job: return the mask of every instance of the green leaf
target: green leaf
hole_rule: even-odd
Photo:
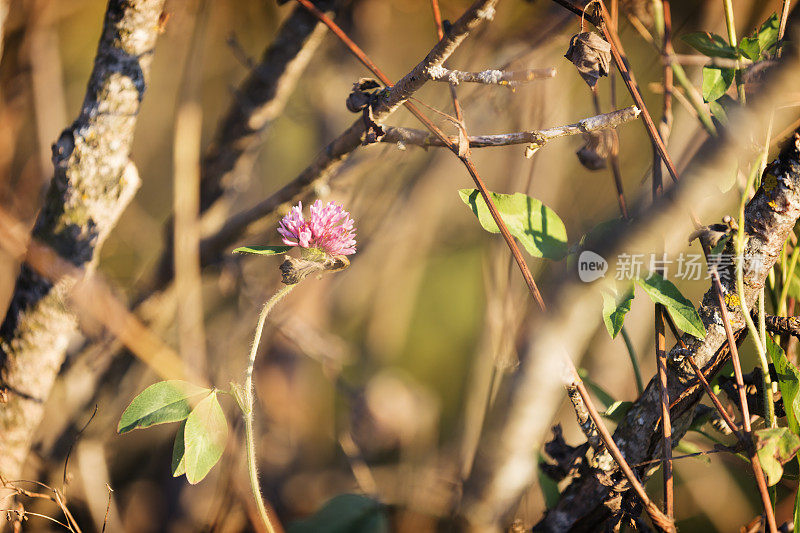
[[[389,529],[388,521],[382,504],[366,496],[354,494],[343,494],[334,497],[324,504],[322,508],[313,515],[303,520],[297,521],[289,525],[286,533],[388,533]]]
[[[708,67],[703,67],[702,96],[706,102],[711,102],[723,96],[733,81],[735,73],[735,69]]]
[[[490,192],[491,196],[510,233],[519,240],[531,256],[559,260],[567,256],[567,234],[564,224],[555,212],[537,200],[521,193],[505,194]],[[475,189],[461,189],[459,194],[464,203],[470,207],[484,229],[492,233],[501,233],[479,191]]]
[[[177,477],[186,473],[185,458],[185,446],[184,442],[185,436],[185,428],[186,422],[184,421],[179,426],[179,428],[175,438],[171,464],[171,468],[173,477]]]
[[[663,304],[674,321],[676,326],[683,331],[701,339],[705,337],[706,333],[705,328],[700,317],[691,301],[684,297],[676,286],[658,274],[653,273],[645,280],[637,279],[636,283],[643,288],[653,302]]]
[[[772,486],[779,482],[783,474],[783,465],[793,458],[800,449],[800,437],[785,427],[761,429],[754,432],[757,454],[767,479],[768,486]]]
[[[604,322],[608,332],[612,339],[616,337],[624,325],[624,320],[626,315],[630,310],[634,295],[633,286],[622,296],[622,298],[618,301],[615,295],[605,291],[602,292],[603,302],[603,309],[602,314]]]
[[[752,37],[746,37],[741,40],[739,44],[739,50],[744,57],[754,62],[758,61],[761,54],[761,49],[757,35]]]
[[[579,377],[584,381],[587,386],[597,397],[604,408],[608,408],[616,402],[613,396],[606,391],[598,384],[588,377],[588,372],[583,368],[579,368],[578,371]]]
[[[260,255],[280,255],[290,250],[293,246],[242,246],[244,247],[239,247],[233,250],[233,253],[253,254]]]
[[[727,126],[729,122],[728,116],[723,106],[719,103],[719,99],[715,99],[708,102],[709,108],[712,114],[723,126]]]
[[[771,336],[767,334],[767,352],[775,368],[776,373],[789,428],[796,434],[800,435],[800,425],[798,421],[800,417],[800,371],[790,362],[781,346],[774,342]]]
[[[616,236],[619,232],[624,231],[625,227],[630,224],[630,221],[620,218],[613,218],[599,223],[582,236],[579,242],[579,246],[584,249],[595,250],[606,244],[609,239]]]
[[[603,414],[603,416],[613,421],[618,423],[622,421],[634,403],[630,401],[615,401],[607,408]]]
[[[123,413],[119,422],[117,431],[121,434],[139,428],[146,428],[158,424],[180,421],[185,419],[191,411],[190,399],[209,393],[209,389],[197,386],[187,382],[178,380],[171,380],[155,383],[136,396]]]
[[[739,45],[739,49],[742,54],[753,62],[768,58],[777,43],[779,28],[779,22],[777,14],[773,13],[762,25],[758,31],[749,36],[742,39]]]
[[[737,59],[736,50],[728,44],[724,38],[716,34],[705,32],[694,32],[682,36],[682,40],[703,54],[710,57],[722,57],[732,59]]]
[[[192,484],[196,484],[204,478],[221,457],[227,440],[228,428],[224,414],[216,396],[215,391],[198,404],[188,417],[185,426],[184,441],[185,453],[184,457],[187,481]]]

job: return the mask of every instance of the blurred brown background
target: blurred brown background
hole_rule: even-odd
[[[469,452],[483,394],[473,376],[496,364],[496,379],[513,370],[535,310],[500,238],[482,231],[455,191],[473,186],[457,159],[443,150],[378,144],[360,149],[318,194],[343,203],[355,217],[360,249],[348,271],[306,283],[278,307],[268,326],[257,371],[259,451],[264,492],[284,522],[307,515],[336,493],[373,490],[386,502],[397,505],[394,524],[402,531],[430,531],[449,502]],[[193,487],[169,474],[174,425],[117,437],[115,423],[132,397],[157,377],[123,350],[84,351],[86,339],[77,337],[29,460],[26,477],[61,486],[67,454],[67,501],[86,532],[102,528],[108,495],[106,483],[113,487],[109,531],[250,531],[250,505],[238,422],[222,461],[202,483]],[[189,71],[201,100],[203,149],[241,81],[293,7],[266,0],[172,1],[158,46],[137,128],[133,157],[144,184],[105,245],[99,271],[131,304],[144,293],[163,248],[165,224],[173,210],[173,143],[176,108],[188,97],[182,81]],[[0,199],[3,207],[31,225],[52,172],[50,145],[78,114],[90,72],[106,4],[102,0],[11,0],[0,67]],[[557,67],[557,76],[515,88],[462,84],[457,88],[470,134],[504,133],[561,125],[595,114],[589,90],[563,55],[580,20],[546,0],[500,2],[494,21],[469,38],[448,63],[453,69],[480,70],[508,65],[513,69]],[[354,81],[367,74],[337,39],[327,33],[279,118],[267,129],[253,162],[233,174],[236,193],[227,215],[252,205],[291,180],[320,148],[355,120],[343,104]],[[529,161],[522,146],[474,150],[474,159],[489,189],[501,192],[525,191],[554,209],[565,223],[571,245],[596,224],[619,215],[609,171],[588,171],[577,162],[578,136],[550,142]],[[228,260],[203,272],[203,308],[207,373],[222,390],[242,372],[260,304],[279,286],[278,259]],[[744,462],[723,454],[676,461],[676,509],[681,531],[733,531],[757,514],[759,502]],[[400,79],[437,41],[428,0],[354,0],[339,20],[345,30],[391,78]],[[622,339],[611,340],[601,326],[580,366],[617,399],[634,399],[637,393]],[[639,122],[620,127],[621,168],[629,204],[648,192],[652,148]],[[662,65],[654,50],[623,17],[620,32],[650,110],[660,117]],[[673,2],[674,41],[677,53],[691,53],[679,35],[700,29],[725,34],[720,2]],[[652,306],[638,296],[627,321],[646,379],[654,373]],[[702,136],[697,120],[677,100],[669,150],[679,167]],[[778,1],[735,1],[738,34],[749,33],[780,5]],[[523,525],[533,525],[545,508],[539,489],[534,486],[517,511]],[[448,86],[430,82],[415,98],[450,114]],[[562,274],[568,264],[528,260],[547,300],[549,279]],[[279,243],[273,218],[230,246]],[[8,301],[19,265],[0,253],[0,301]],[[173,301],[153,328],[171,345],[177,346]],[[566,401],[559,416],[569,443],[583,439]],[[794,487],[779,487],[778,523],[790,517]],[[441,0],[442,16],[454,20],[470,3]],[[602,111],[611,111],[609,79],[599,84]],[[708,286],[701,281],[680,286],[695,301]],[[418,127],[404,110],[389,119],[388,124]],[[633,103],[617,78],[617,108]],[[83,324],[89,340],[103,336],[98,324]],[[797,117],[793,110],[778,117],[777,132]],[[56,527],[31,517],[30,531]],[[237,420],[235,404],[225,398],[229,421]],[[687,439],[708,450],[710,443],[693,433]],[[56,507],[42,504],[33,509],[54,516]],[[699,86],[699,66],[686,68]],[[736,191],[719,197],[734,206]],[[97,405],[97,415],[78,436]]]

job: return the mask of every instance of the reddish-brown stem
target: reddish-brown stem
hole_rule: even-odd
[[[436,27],[438,37],[440,40],[444,38],[443,24],[440,10],[438,0],[431,0],[431,5],[433,13],[434,20]]]
[[[656,527],[661,531],[673,532],[677,531],[671,518],[664,515],[650,499],[646,492],[614,441],[612,436],[604,424],[596,422],[602,419],[591,401],[587,401],[590,397],[582,380],[576,376],[575,385],[585,403],[586,407],[600,434],[604,444],[619,466],[632,488],[642,501],[645,509]]]
[[[743,426],[747,439],[747,449],[763,504],[768,525],[771,532],[776,532],[777,528],[768,489],[761,465],[753,444],[749,409],[747,401],[740,361],[728,311],[724,298],[723,289],[716,268],[711,268],[712,279],[715,289],[730,350],[743,420]]]
[[[642,111],[642,118],[649,136],[650,136],[667,168],[673,181],[678,182],[679,176],[668,154],[650,114],[645,105],[636,81],[628,66],[625,53],[618,36],[612,19],[602,0],[599,1],[601,18],[592,16],[573,4],[568,0],[552,0],[575,14],[584,18],[599,28],[610,45],[613,58],[622,77],[635,103]]]
[[[381,82],[388,86],[394,85],[391,81],[353,41],[349,37],[343,30],[321,11],[309,0],[297,0],[302,6],[310,12],[328,27],[335,36],[346,45],[349,49],[364,66],[379,78]]]
[[[672,431],[669,407],[670,407],[667,385],[666,362],[666,350],[664,320],[664,306],[656,303],[655,315],[656,358],[661,398],[663,439],[663,455],[662,460],[664,487],[664,511],[666,515],[672,517],[674,513],[673,478],[672,471]]]
[[[620,211],[622,217],[627,220],[629,216],[624,196],[621,173],[618,156],[619,148],[619,141],[616,131],[612,130],[610,133],[612,137],[612,147],[606,161],[610,168],[614,181],[617,194],[617,199]],[[597,91],[596,86],[591,88],[591,92],[595,108],[597,115],[602,113]],[[612,109],[616,108],[615,98],[612,90]]]
[[[628,67],[627,59],[623,48],[617,34],[616,29],[604,4],[600,1],[601,14],[603,23],[600,28],[611,47],[611,52],[621,76],[636,104],[642,111],[642,117],[649,135],[656,146],[673,180],[677,182],[679,177],[659,133],[643,100],[638,85],[632,72]]]
[[[739,439],[744,444],[746,444],[745,438],[738,425],[734,421],[713,391],[704,374],[697,364],[693,356],[687,353],[686,358],[715,407],[726,423],[729,428]],[[671,317],[667,312],[664,317],[673,335],[684,350],[688,349]]]
[[[669,516],[674,516],[674,493],[672,467],[672,431],[670,415],[670,403],[668,389],[666,367],[666,341],[664,327],[664,321],[666,313],[665,307],[660,304],[655,304],[655,337],[657,370],[661,401],[663,439],[662,440],[663,452],[662,463],[664,490],[664,511]],[[667,74],[672,72],[667,65],[665,71],[665,87],[663,111],[659,135],[662,142],[666,142],[669,133],[671,118],[671,78],[667,79]],[[652,192],[654,203],[663,192],[662,171],[662,160],[655,138],[653,142],[653,159]],[[670,32],[665,22],[662,44],[662,55]],[[610,26],[613,31],[616,27],[616,20],[609,17]]]
[[[440,10],[438,0],[431,0],[432,9],[437,31],[437,35],[440,40],[444,38],[444,29]],[[463,120],[463,115],[460,103],[458,99],[454,83],[448,83],[454,107],[456,118],[460,124],[460,127],[465,128]],[[466,132],[463,133],[466,137]]]

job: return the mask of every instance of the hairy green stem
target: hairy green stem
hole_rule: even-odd
[[[633,369],[636,381],[638,394],[641,396],[644,390],[644,386],[638,361],[633,344],[624,325],[621,327],[621,333],[627,349]]]
[[[730,45],[736,50],[737,61],[735,73],[737,88],[737,92],[740,104],[744,105],[746,102],[745,89],[741,69],[740,59],[740,54],[738,50],[738,44],[735,27],[732,0],[723,0],[723,4],[725,13],[726,26]]]
[[[255,439],[253,427],[253,418],[254,396],[252,377],[261,337],[267,316],[277,303],[297,285],[286,285],[277,291],[264,305],[259,316],[247,367],[245,374],[244,391],[244,405],[240,405],[245,423],[245,433],[247,460],[250,485],[261,518],[268,532],[272,533],[276,532],[268,513],[263,499],[258,478],[255,450]]]
[[[762,336],[745,305],[745,295],[744,291],[742,258],[744,248],[745,206],[750,188],[754,185],[760,165],[754,164],[743,193],[739,208],[739,226],[736,238],[736,251],[738,259],[736,263],[736,285],[739,304],[750,334],[756,346],[761,368],[763,402],[765,410],[767,427],[775,427],[775,414],[772,396],[772,384],[769,372],[769,365],[765,347],[766,338]],[[760,312],[763,316],[763,299],[759,296]]]
[[[784,316],[786,309],[786,301],[792,278],[794,274],[800,253],[800,244],[793,251],[788,264],[788,268],[784,270],[783,275],[786,277],[782,287],[779,299],[779,305],[777,315],[780,316]]]
[[[716,127],[700,94],[691,82],[682,65],[675,60],[671,60],[671,66],[674,76],[673,81],[679,85],[685,92],[688,100],[696,112],[699,120],[708,133],[713,136],[717,135]]]

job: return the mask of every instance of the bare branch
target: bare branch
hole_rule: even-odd
[[[640,111],[637,107],[632,106],[623,109],[587,118],[572,124],[535,131],[491,135],[475,136],[468,136],[469,143],[471,148],[496,147],[523,144],[534,144],[537,148],[542,146],[547,142],[556,138],[617,127],[622,124],[635,120],[639,115]],[[381,138],[381,142],[390,143],[399,143],[424,147],[445,147],[442,141],[426,131],[414,129],[397,127],[385,127],[386,135]],[[457,136],[450,136],[451,143],[458,144]]]
[[[158,32],[158,23],[164,0],[109,0],[103,30],[84,102],[78,119],[63,132],[53,148],[55,174],[33,232],[34,238],[57,251],[61,257],[89,273],[93,271],[100,247],[138,188],[138,175],[129,159],[134,129]],[[0,329],[0,388],[7,390],[8,401],[0,406],[0,475],[11,478],[17,477],[28,451],[31,437],[40,420],[43,407],[62,362],[69,339],[76,329],[76,318],[65,307],[63,297],[76,280],[68,277],[53,283],[24,265],[17,280],[9,310]]]
[[[536,80],[552,78],[556,75],[556,67],[541,69],[528,69],[520,71],[487,70],[479,72],[468,72],[456,70],[450,70],[441,66],[429,68],[428,74],[431,80],[450,83],[456,85],[461,82],[466,82],[513,87]]]

